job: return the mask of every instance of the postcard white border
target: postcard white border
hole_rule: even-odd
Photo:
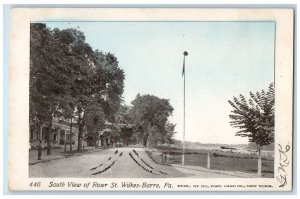
[[[47,190],[98,191],[290,191],[292,187],[292,125],[293,79],[293,9],[224,9],[220,8],[214,9],[194,8],[14,8],[11,10],[10,33],[9,96],[9,122],[8,177],[10,190]],[[29,49],[29,23],[33,21],[40,21],[63,20],[61,19],[76,21],[152,21],[276,21],[275,83],[276,87],[275,130],[275,145],[274,178],[224,178],[170,178],[166,179],[162,178],[155,179],[151,178],[140,178],[128,179],[116,178],[112,179],[108,178],[104,179],[74,178],[55,178],[51,179],[39,178],[28,178],[28,162],[29,134],[27,133],[29,128],[28,116],[29,110]],[[168,182],[173,184],[174,189],[135,189],[123,188],[113,189],[109,188],[105,189],[87,188],[83,186],[79,188],[48,188],[49,181],[62,182],[76,182],[84,184],[95,181],[103,183],[120,182],[129,181],[139,183],[143,182],[163,184]],[[279,172],[280,163],[279,158],[279,143],[284,149],[287,145],[291,147],[287,154],[286,154],[290,163],[286,170],[287,185],[283,187],[279,187],[280,183],[276,177],[283,175]],[[210,187],[210,185],[226,185],[270,185],[273,187],[257,188],[226,187],[218,188]],[[38,187],[30,187],[29,184],[35,181],[41,181],[42,186]],[[179,188],[175,186],[179,183],[191,185],[191,188]],[[196,188],[192,186],[196,184],[199,185],[209,185],[209,188]]]

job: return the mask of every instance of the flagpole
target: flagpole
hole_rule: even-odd
[[[182,151],[183,149],[182,156],[182,165],[185,165],[185,56],[189,55],[188,54],[185,50],[184,52],[183,68],[184,85],[184,92],[183,107],[184,105],[183,112],[183,116],[184,114],[183,121],[183,146]]]

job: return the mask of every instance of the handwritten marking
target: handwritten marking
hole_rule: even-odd
[[[279,149],[278,148],[279,156],[279,161],[278,172],[279,176],[276,177],[277,181],[280,183],[279,187],[283,187],[287,185],[287,175],[286,167],[288,167],[290,163],[290,161],[288,159],[287,153],[290,149],[290,145],[286,145],[284,150],[283,147],[279,144],[278,143]]]

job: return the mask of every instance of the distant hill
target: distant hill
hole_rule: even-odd
[[[233,148],[247,148],[248,146],[248,144],[227,144],[209,143],[204,143],[196,142],[186,141],[185,144],[185,148],[194,149],[211,148],[218,148],[222,147]],[[182,141],[178,140],[175,140],[175,142],[172,146],[177,148],[181,148],[182,146]]]
[[[263,150],[268,151],[274,151],[274,144],[273,143],[262,147]],[[256,144],[254,143],[249,143],[248,146],[249,150],[250,149],[256,150],[257,148],[256,149]]]
[[[243,144],[227,144],[209,143],[204,143],[187,141],[185,143],[185,148],[190,149],[194,149],[213,148],[228,148],[247,149],[257,150],[255,143]],[[175,140],[174,144],[172,144],[172,147],[178,148],[182,148],[182,141],[178,140]],[[274,149],[274,144],[270,144],[270,145],[265,146],[264,145],[263,150],[269,151],[273,151]]]

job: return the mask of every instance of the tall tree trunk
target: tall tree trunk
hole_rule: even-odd
[[[51,144],[52,130],[52,117],[51,117],[48,127],[46,136],[47,144],[47,155],[51,155]]]
[[[77,150],[80,151],[82,148],[82,144],[81,140],[83,131],[83,125],[81,121],[79,119],[78,133],[78,146]]]
[[[72,119],[70,119],[70,152],[72,152],[72,137],[73,139],[72,126],[73,126]]]
[[[143,146],[146,147],[147,147],[147,144],[149,135],[150,134],[146,133],[143,138]]]
[[[259,145],[257,145],[258,151],[258,161],[257,172],[257,176],[260,177],[261,177],[262,169],[262,163],[261,150],[261,146]]]

